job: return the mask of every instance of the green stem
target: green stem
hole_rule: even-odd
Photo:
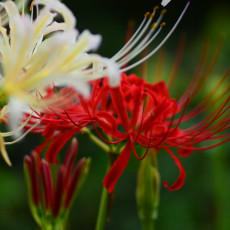
[[[153,219],[149,219],[149,221],[147,218],[146,220],[142,220],[142,230],[154,230],[154,223]]]
[[[98,216],[97,219],[96,228],[94,229],[99,230],[104,230],[106,221],[107,214],[108,200],[108,193],[107,189],[103,187],[100,203]]]
[[[106,188],[103,186],[101,198],[100,203],[98,215],[97,220],[96,226],[95,230],[104,230],[106,222],[108,206],[109,194]],[[108,172],[110,168],[110,160],[108,163],[106,172]]]
[[[42,228],[42,230],[64,230],[64,228],[62,227],[52,227],[48,228]]]
[[[41,230],[64,230],[64,226],[63,225],[59,226],[54,226],[50,225],[46,226],[45,223],[41,228]]]
[[[91,141],[92,141],[96,144],[103,150],[107,153],[110,152],[110,148],[109,145],[108,145],[95,136],[90,130],[91,129],[85,128],[83,128],[82,131],[86,134],[87,134]]]

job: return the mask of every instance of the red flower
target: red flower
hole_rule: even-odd
[[[186,113],[187,106],[191,98],[185,94],[180,100],[171,99],[165,83],[162,81],[156,84],[150,84],[134,75],[127,76],[123,73],[120,87],[110,89],[107,79],[92,82],[92,92],[89,100],[83,100],[80,96],[76,95],[76,100],[71,108],[61,113],[51,114],[44,114],[38,115],[42,118],[40,130],[35,131],[43,130],[43,135],[49,134],[48,139],[55,139],[64,143],[76,132],[80,131],[80,129],[91,122],[102,139],[108,143],[115,144],[121,142],[126,143],[125,147],[107,174],[103,182],[105,187],[111,192],[120,176],[128,163],[132,149],[136,157],[139,161],[144,158],[149,148],[164,149],[174,160],[180,171],[180,176],[173,185],[169,186],[165,181],[164,186],[171,190],[179,189],[183,185],[185,177],[185,172],[179,160],[173,153],[170,148],[174,147],[178,148],[178,154],[182,157],[190,155],[195,150],[201,150],[211,148],[229,140],[229,134],[217,135],[229,128],[229,98],[216,110],[207,117],[197,124],[186,129],[181,129],[181,124],[199,115],[208,108],[203,101],[191,111]],[[222,139],[219,143],[204,147],[197,147],[197,144],[209,140],[219,140]],[[136,153],[135,146],[136,142],[147,149],[145,154],[140,156]],[[113,141],[107,141],[97,129],[95,122],[103,131],[103,132],[111,137]],[[54,150],[55,145],[51,145],[48,151],[56,154],[59,150]],[[49,161],[55,162],[55,157],[47,155]],[[60,133],[54,137],[54,130]],[[194,91],[198,88],[195,87]]]

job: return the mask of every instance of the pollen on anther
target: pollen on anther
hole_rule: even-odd
[[[149,17],[151,19],[153,19],[155,15],[153,12]]]
[[[32,11],[34,5],[34,1],[36,0],[33,0],[30,6],[30,11]]]
[[[158,23],[157,25],[157,23],[153,23],[151,27],[153,29],[157,28]]]
[[[162,22],[160,26],[161,27],[167,26],[166,25],[166,23],[164,22]]]
[[[152,9],[155,11],[159,9],[159,6],[156,6]]]
[[[145,17],[147,18],[150,14],[150,12],[146,12],[144,16]]]
[[[162,16],[163,15],[168,11],[165,9],[163,9],[161,12]]]

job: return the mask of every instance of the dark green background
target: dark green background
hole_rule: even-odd
[[[187,173],[184,187],[180,191],[169,192],[162,185],[159,213],[159,217],[156,223],[156,229],[161,230],[230,230],[230,170],[229,143],[217,148],[202,152],[196,152],[189,157],[181,160]],[[222,52],[210,79],[210,84],[215,84],[215,80],[222,76],[229,65],[230,43],[230,18],[229,14],[230,8],[228,1],[203,1],[193,0],[183,20],[166,45],[166,57],[164,73],[164,77],[167,78],[174,59],[180,35],[184,32],[187,36],[185,52],[181,67],[171,93],[175,96],[184,91],[188,82],[195,70],[204,40],[208,38],[210,42],[210,56],[220,37],[224,33],[226,37]],[[103,42],[99,51],[104,56],[110,57],[123,45],[128,21],[133,18],[137,23],[141,22],[144,13],[160,2],[146,0],[138,1],[124,0],[96,1],[84,0],[74,1],[66,0],[65,3],[70,7],[77,17],[77,27],[81,31],[87,28],[94,33],[100,33],[103,37]],[[1,185],[0,194],[0,230],[38,229],[29,212],[23,175],[23,156],[30,153],[31,149],[41,142],[41,137],[32,134],[18,144],[7,148],[14,166],[10,168],[0,159],[0,181]],[[94,230],[102,185],[102,180],[104,176],[107,162],[106,155],[85,137],[79,135],[79,156],[91,156],[93,160],[89,177],[79,195],[70,214],[69,223],[67,229],[73,230],[77,229],[84,230]],[[110,215],[110,220],[107,226],[107,230],[138,230],[142,228],[137,215],[135,200],[135,191],[137,170],[139,163],[133,155],[129,164],[117,185],[115,200]],[[162,182],[166,179],[171,183],[178,177],[178,170],[171,158],[166,154],[160,151],[159,158],[159,165]],[[172,0],[168,7],[168,12],[165,18],[167,25],[162,36],[170,29],[185,5],[186,1]],[[156,56],[149,61],[149,80],[155,69]],[[199,95],[196,101],[198,102],[203,95]],[[139,67],[132,71],[139,73]],[[203,93],[210,88],[209,83]]]

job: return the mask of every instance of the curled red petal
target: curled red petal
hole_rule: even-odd
[[[114,138],[123,138],[124,135],[120,132],[117,130],[117,126],[116,119],[110,114],[106,112],[98,112],[96,115],[96,121],[99,126],[103,131],[105,133],[110,135]]]
[[[134,98],[134,106],[132,110],[132,114],[131,118],[130,127],[132,129],[134,129],[137,123],[138,119],[140,115],[140,111],[142,111],[141,107],[143,99],[143,85],[142,85],[136,89],[135,92],[133,100]]]
[[[129,124],[128,115],[126,109],[125,101],[123,93],[120,86],[115,88],[111,88],[110,90],[111,96],[113,103],[113,104],[118,115],[120,119],[125,130],[126,132],[128,129],[128,122]]]
[[[127,165],[129,161],[131,153],[131,143],[129,140],[128,142],[124,149],[112,166],[106,175],[103,181],[103,183],[104,187],[109,191],[110,194],[113,191],[115,186],[117,182]]]
[[[112,134],[116,131],[117,127],[117,124],[115,119],[111,114],[104,112],[99,112],[96,114],[97,120],[96,118],[97,123],[102,130],[107,134]]]
[[[56,127],[55,126],[51,124],[47,124],[43,133],[42,134],[43,137],[48,137],[46,138],[52,137],[55,131],[56,131]]]
[[[178,158],[174,155],[172,151],[168,149],[166,149],[166,150],[173,159],[175,163],[178,167],[180,172],[180,174],[177,180],[170,186],[168,186],[168,182],[166,181],[163,182],[164,187],[165,187],[170,191],[172,191],[180,189],[183,185],[185,180],[186,174],[186,173]]]
[[[59,134],[54,138],[47,151],[46,156],[47,161],[51,163],[57,163],[57,161],[56,157],[58,153],[63,147],[68,140],[72,137],[75,132],[76,134],[76,129],[70,129],[72,130],[68,130]]]

